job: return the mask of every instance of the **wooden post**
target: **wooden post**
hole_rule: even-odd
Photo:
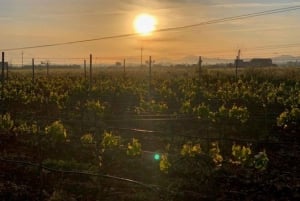
[[[92,54],[90,54],[90,89],[92,86]]]
[[[22,50],[22,69],[24,67],[23,62],[23,56],[24,54]]]
[[[152,71],[151,66],[152,68],[151,64],[152,66],[152,58],[153,57],[149,56],[149,100],[151,100],[151,82],[152,76],[151,78],[152,74]]]
[[[141,68],[143,65],[143,47],[141,47],[141,59],[140,57],[141,61]]]
[[[238,64],[239,60],[238,62],[238,57],[237,55],[235,62],[235,78],[237,81],[237,74]]]
[[[35,69],[34,58],[32,58],[32,83],[34,83],[35,79]]]
[[[4,113],[5,109],[4,111],[4,101],[3,103],[4,95],[4,68],[5,62],[4,64],[5,58],[4,59],[5,55],[3,51],[2,53],[2,66],[1,64],[2,68],[1,81],[1,111],[2,109],[1,114],[3,118]]]
[[[84,72],[85,82],[87,77],[86,63],[86,59],[84,59]]]
[[[49,61],[46,62],[47,74],[47,78],[49,75]]]
[[[1,77],[2,89],[4,86],[4,81],[5,77],[4,73],[5,63],[5,54],[6,53],[2,52],[2,70]]]
[[[124,58],[123,63],[123,67],[124,77],[125,75],[125,70],[126,60]]]
[[[8,64],[7,62],[6,69],[6,80],[8,80]]]
[[[235,73],[236,81],[237,81],[238,67],[240,60],[240,49],[238,52],[238,56],[236,57],[235,68],[236,66]]]
[[[199,58],[198,64],[199,68],[199,79],[200,81],[201,73],[202,62],[202,58],[200,55]]]

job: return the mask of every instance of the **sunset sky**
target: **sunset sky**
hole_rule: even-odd
[[[1,26],[0,37],[0,50],[6,49],[82,40],[134,33],[133,23],[135,16],[141,13],[147,13],[153,15],[157,21],[156,29],[161,29],[195,24],[211,20],[268,10],[294,6],[300,6],[300,0],[287,1],[277,0],[251,0],[152,0],[0,0],[0,22]],[[168,32],[157,32],[147,36],[137,36],[125,38],[105,40],[51,47],[10,51],[6,51],[6,61],[20,65],[22,50],[24,55],[24,62],[29,62],[31,58],[47,58],[57,61],[60,57],[64,63],[77,63],[76,58],[88,57],[91,52],[98,62],[111,60],[113,62],[125,58],[133,61],[139,62],[141,48],[143,45],[145,57],[151,55],[159,61],[168,59],[178,61],[184,57],[201,55],[205,57],[222,58],[235,58],[238,49],[242,49],[242,57],[273,57],[281,55],[300,56],[300,9],[292,11],[234,21],[230,21]],[[286,44],[291,46],[283,48]]]

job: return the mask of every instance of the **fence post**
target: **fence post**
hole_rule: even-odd
[[[199,70],[199,79],[200,81],[201,73],[202,62],[202,58],[200,55],[199,58],[198,64]]]
[[[2,111],[1,112],[3,117],[4,113],[4,99],[3,101],[4,97],[4,69],[5,61],[4,63],[5,59],[5,55],[3,51],[2,54],[2,66],[1,64],[2,68],[1,81],[1,107]]]
[[[151,83],[152,75],[152,71],[151,66],[152,68],[151,64],[152,66],[152,58],[153,57],[149,56],[149,100],[151,100]]]
[[[32,83],[34,83],[35,79],[35,69],[34,58],[32,58]]]
[[[21,63],[22,67],[21,65],[22,69],[24,67],[23,62],[23,58],[24,54],[23,50],[21,54],[22,56],[22,65]]]
[[[4,75],[5,61],[5,54],[6,53],[2,52],[2,69],[1,78],[2,88],[4,85],[5,75]]]
[[[237,82],[237,76],[238,62],[238,57],[237,55],[235,62],[235,78]]]
[[[92,84],[92,54],[90,54],[90,84],[89,82],[90,86],[89,86],[91,90]]]
[[[84,74],[85,82],[87,77],[86,64],[86,59],[84,59]]]
[[[141,47],[141,53],[140,57],[142,58],[140,58],[141,62],[141,67],[143,67],[143,47]]]
[[[238,67],[240,60],[240,52],[241,52],[239,49],[238,54],[236,58],[235,67],[236,67],[235,72],[236,82],[237,80],[238,71]]]
[[[125,70],[126,60],[124,58],[123,63],[123,68],[124,78],[125,76]]]
[[[47,74],[47,78],[49,75],[49,61],[46,62]]]
[[[7,62],[6,69],[6,80],[8,80],[8,73],[9,75],[8,71],[8,67],[9,67]]]

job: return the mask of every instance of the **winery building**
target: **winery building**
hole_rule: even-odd
[[[266,67],[275,66],[277,65],[273,64],[272,59],[268,58],[254,58],[249,61],[246,62],[242,60],[235,61],[238,62],[238,66],[241,67]]]

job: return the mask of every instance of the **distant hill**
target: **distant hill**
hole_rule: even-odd
[[[199,57],[194,55],[189,55],[184,57],[176,59],[169,59],[167,58],[161,59],[157,62],[159,63],[168,64],[173,63],[179,64],[177,63],[186,64],[197,64],[198,62]],[[282,55],[274,57],[271,58],[274,64],[279,64],[286,63],[292,61],[292,62],[299,61],[300,63],[300,56]],[[209,65],[213,64],[230,63],[234,63],[234,58],[231,59],[217,58],[202,57],[203,63],[204,65],[209,64]],[[254,58],[240,58],[243,59],[245,61],[249,61]],[[259,55],[258,57],[254,57],[256,58],[260,58]]]
[[[292,62],[299,61],[300,61],[300,56],[283,55],[282,55],[281,56],[273,57],[272,59],[274,64],[275,63],[279,64],[282,63],[286,63],[292,61]]]
[[[176,59],[174,59],[164,58],[159,60],[158,63],[165,64],[197,64],[199,59],[199,56],[191,55],[190,55]],[[209,64],[229,63],[233,63],[233,59],[214,58],[203,57],[202,56],[203,64],[205,65]]]

